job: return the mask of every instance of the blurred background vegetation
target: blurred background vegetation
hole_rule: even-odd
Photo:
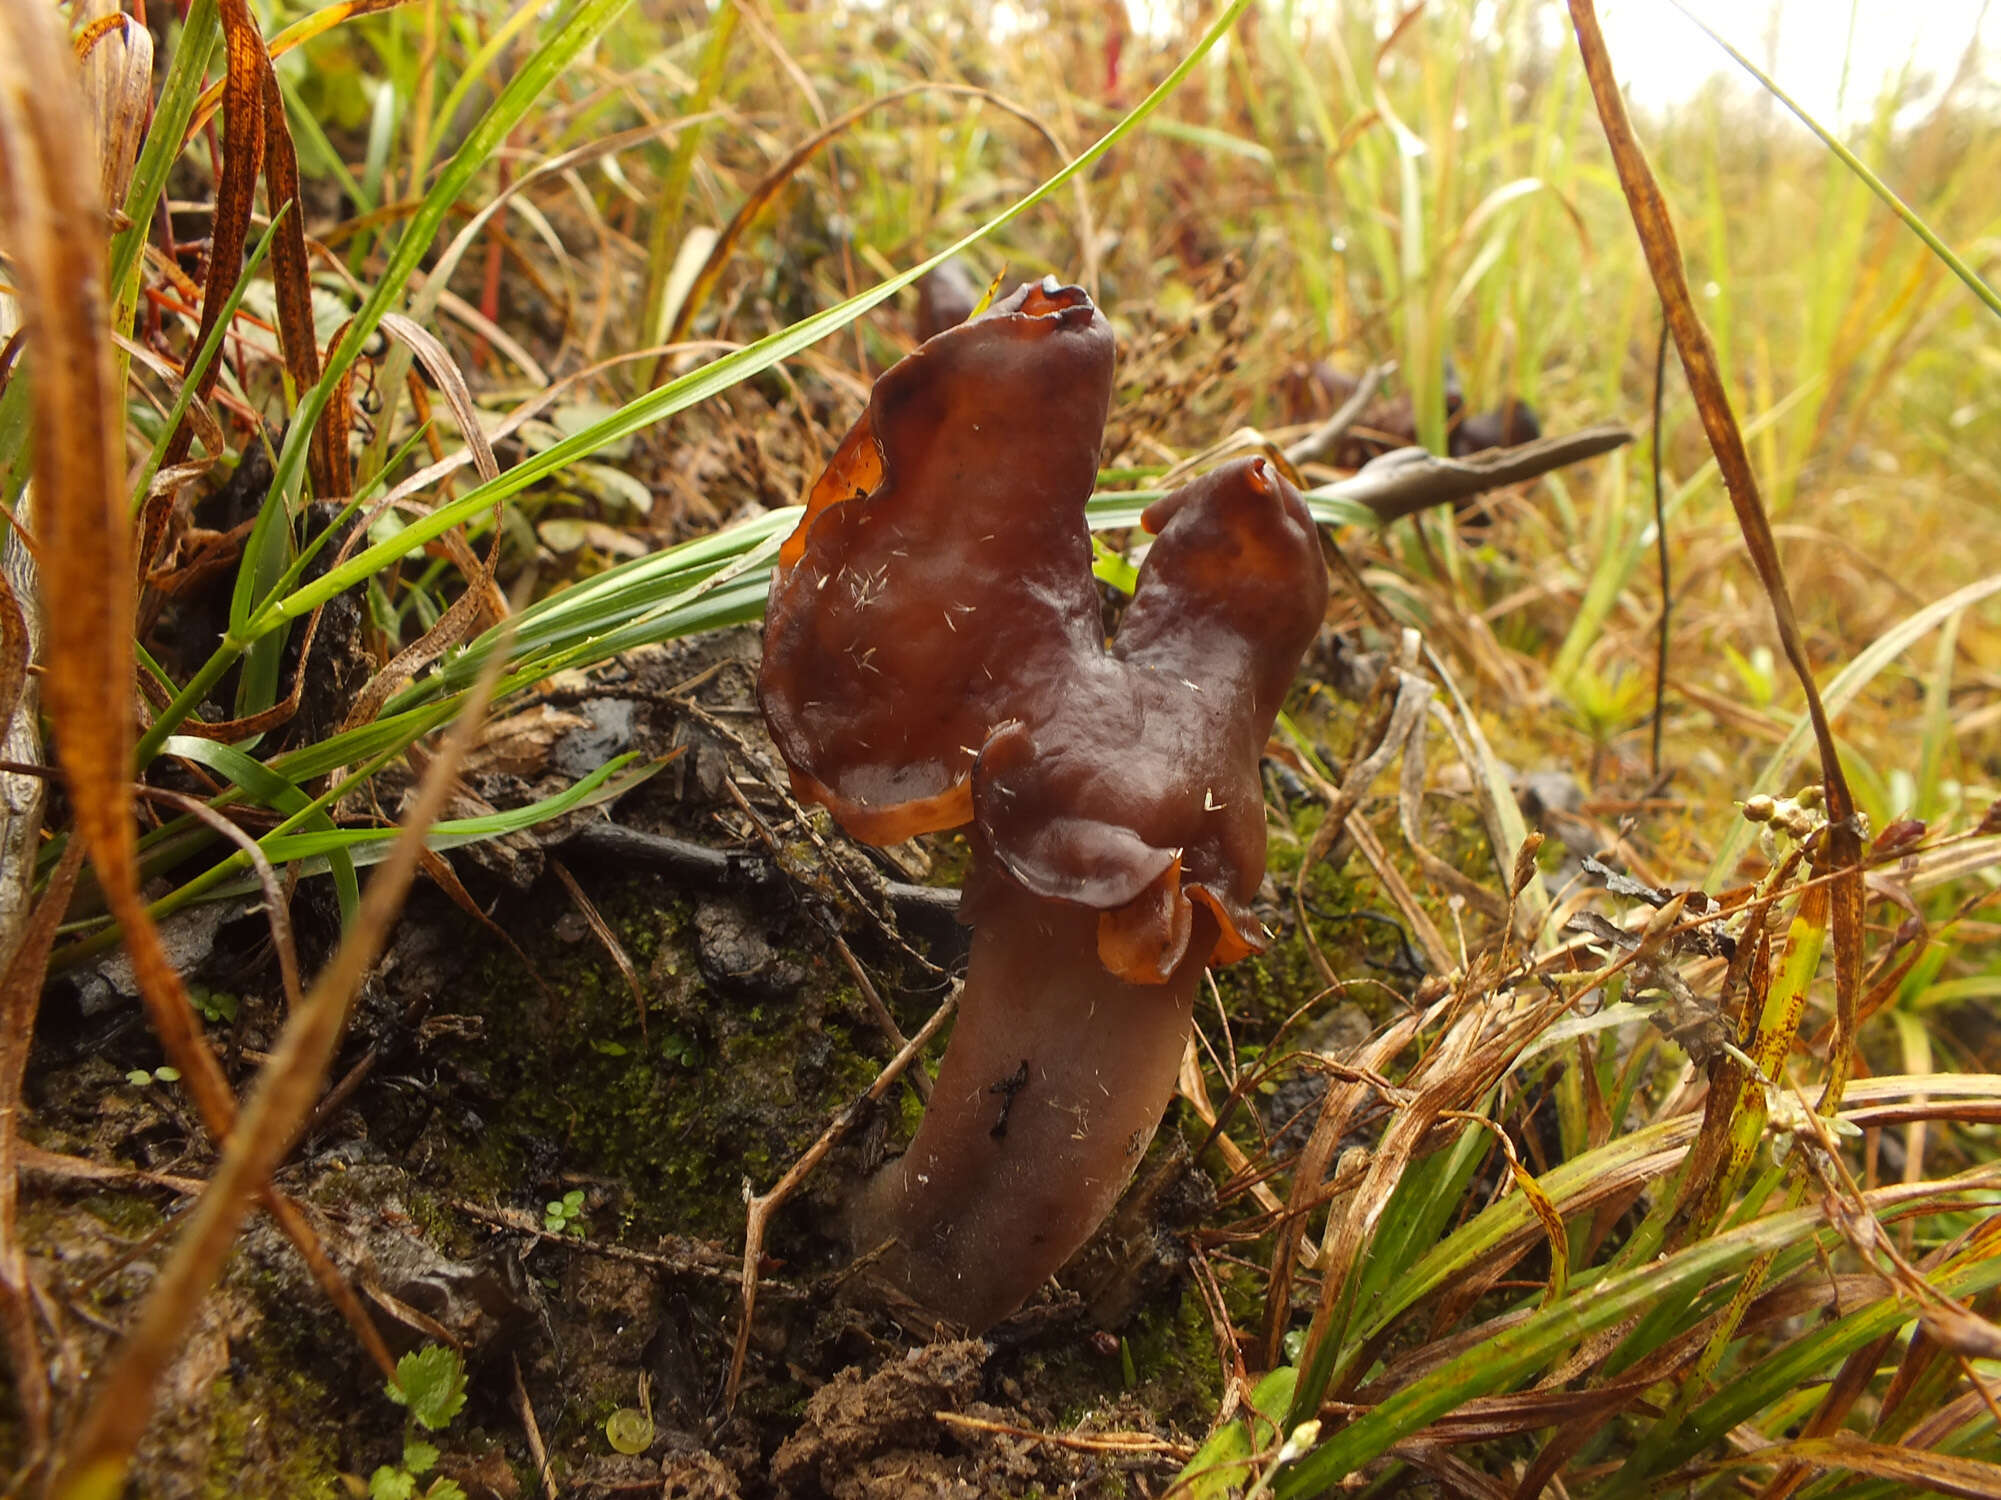
[[[1344,594],[1333,623],[1359,650],[1415,627],[1486,743],[1434,776],[1433,795],[1464,800],[1479,777],[1556,776],[1573,852],[1601,852],[1645,885],[1756,901],[1739,1062],[1691,1057],[1637,1024],[1583,1023],[1547,1042],[1463,1025],[1553,976],[1554,928],[1526,935],[1545,966],[1509,970],[1513,847],[1470,860],[1501,918],[1430,887],[1421,900],[1456,952],[1458,998],[1379,1059],[1432,1114],[1410,1170],[1368,1180],[1382,1234],[1322,1251],[1355,1279],[1319,1289],[1256,1403],[1286,1430],[1225,1429],[1225,1481],[1300,1495],[1370,1465],[1389,1494],[1407,1462],[1480,1495],[1510,1488],[1391,1447],[1441,1414],[1502,1389],[1599,1393],[1600,1403],[1492,1414],[1488,1474],[1568,1468],[1570,1493],[1619,1495],[1672,1478],[1702,1493],[1791,1493],[1812,1469],[1818,1493],[1997,1492],[1993,1093],[1993,806],[2001,773],[2001,344],[1995,312],[1770,93],[1736,75],[1662,80],[1662,60],[1612,59],[1646,81],[1636,112],[1748,445],[1857,801],[1880,845],[1870,892],[1864,1030],[1833,1045],[1829,915],[1811,875],[1813,804],[1780,809],[1807,837],[1745,822],[1740,804],[1814,780],[1802,703],[1676,360],[1658,364],[1662,319],[1562,5],[1543,0],[1369,4],[897,3],[827,6],[341,0],[325,8],[211,0],[117,12],[72,15],[110,201],[112,294],[144,588],[132,601],[148,710],[137,759],[205,766],[214,808],[265,802],[258,838],[273,861],[329,870],[351,925],[360,863],[389,840],[369,785],[452,715],[482,661],[504,659],[503,695],[637,646],[756,618],[769,553],[877,374],[914,344],[910,273],[959,240],[976,278],[1080,280],[1118,330],[1122,360],[1101,488],[1140,489],[1226,438],[1286,445],[1322,419],[1313,370],[1382,366],[1418,441],[1445,448],[1455,385],[1470,411],[1525,400],[1550,434],[1616,420],[1638,435],[1630,448],[1497,495],[1474,522],[1445,513],[1336,533],[1377,605]],[[1921,65],[1861,55],[1860,1],[1792,7],[1783,23],[1840,35],[1838,103],[1825,121],[1979,277],[2001,260],[2001,80],[1974,13],[1938,5]],[[268,48],[281,107],[264,116],[265,160],[296,152],[297,204],[255,203],[223,96],[224,34]],[[147,825],[137,857],[158,916],[249,878],[250,863],[186,819]],[[361,675],[332,706],[281,713],[307,618],[358,586]],[[1864,1079],[1861,1149],[1751,1156],[1773,1117],[1781,1143],[1811,1137],[1773,1072]],[[1514,1265],[1548,1205],[1569,1246],[1505,1307],[1450,1300],[1430,1333],[1390,1332],[1419,1293]],[[1705,1139],[1742,1148],[1671,1224],[1672,1194],[1621,1220],[1701,1120]],[[440,825],[441,844],[509,834],[646,772],[618,761],[559,798]],[[1491,1108],[1516,1133],[1547,1096],[1557,1139],[1476,1181],[1495,1137],[1449,1111]],[[0,394],[0,492],[19,502],[30,471],[26,381]],[[88,900],[58,936],[59,966],[117,940]],[[1761,1303],[1838,1257],[1848,1300]],[[1300,719],[1348,717],[1322,661],[1301,687]],[[1899,1260],[1853,1223],[1901,1211]],[[345,457],[346,493],[307,451],[317,430]],[[228,107],[252,113],[257,72],[239,59]],[[1903,1444],[1937,1461],[1916,1479],[1878,1451]],[[1389,828],[1395,793],[1379,788],[1358,814]],[[1753,23],[1751,54],[1788,55]],[[1812,1206],[1853,1190],[1850,1218]],[[114,680],[106,722],[132,711]]]

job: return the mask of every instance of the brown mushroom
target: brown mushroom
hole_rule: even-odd
[[[1411,394],[1374,396],[1365,406],[1326,457],[1335,467],[1357,470],[1376,457],[1417,443],[1416,415]],[[1357,379],[1321,361],[1290,367],[1278,379],[1279,414],[1286,424],[1316,421],[1331,415],[1353,397],[1358,387]],[[1464,408],[1463,392],[1452,362],[1445,362],[1443,398],[1448,425],[1456,424]]]
[[[1085,519],[1111,383],[1111,332],[1082,291],[1049,282],[1021,289],[979,319],[937,336],[883,376],[782,551],[770,599],[761,689],[769,726],[802,796],[825,803],[852,834],[879,843],[970,822],[974,857],[961,914],[975,929],[960,1011],[925,1118],[905,1154],[865,1186],[849,1218],[857,1250],[890,1244],[877,1269],[925,1313],[980,1331],[1014,1310],[1090,1236],[1127,1182],[1173,1090],[1202,968],[1262,949],[1265,937],[1249,906],[1264,873],[1264,811],[1256,764],[1290,680],[1324,613],[1326,578],[1313,521],[1298,493],[1264,460],[1238,460],[1155,502],[1142,521],[1155,537],[1115,640],[1104,642]]]
[[[1534,441],[1542,436],[1539,419],[1531,406],[1517,397],[1508,396],[1501,407],[1467,416],[1452,430],[1449,447],[1450,456],[1458,458],[1497,448],[1511,447]]]
[[[968,320],[985,290],[962,260],[952,257],[921,277],[917,284],[915,324],[919,342]]]

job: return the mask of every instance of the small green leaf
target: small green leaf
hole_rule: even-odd
[[[440,1454],[438,1447],[413,1436],[406,1436],[403,1455],[403,1465],[413,1475],[420,1475],[430,1470],[438,1461]]]
[[[585,1201],[585,1192],[580,1189],[574,1189],[565,1193],[562,1202],[563,1209],[569,1214],[574,1214],[581,1210]]]
[[[1180,1473],[1176,1490],[1196,1500],[1227,1500],[1228,1495],[1241,1494],[1256,1463],[1254,1456],[1273,1447],[1279,1423],[1292,1399],[1298,1378],[1297,1368],[1285,1366],[1266,1375],[1253,1391],[1248,1418],[1231,1422],[1213,1434]]]
[[[385,1465],[375,1470],[370,1480],[368,1493],[371,1500],[411,1500],[415,1493],[415,1477],[405,1470]]]
[[[153,1071],[154,1080],[166,1082],[175,1082],[180,1080],[181,1075],[178,1069],[170,1065],[162,1065]]]
[[[621,1454],[632,1455],[643,1453],[651,1446],[655,1432],[654,1422],[645,1412],[633,1408],[622,1408],[612,1413],[605,1422],[605,1434],[612,1448]]]
[[[456,1352],[446,1347],[433,1345],[405,1355],[397,1363],[397,1379],[386,1387],[391,1399],[410,1410],[412,1419],[428,1430],[436,1431],[448,1424],[464,1405],[466,1397],[466,1381],[463,1366]]]
[[[1093,555],[1092,572],[1098,580],[1130,596],[1137,587],[1137,570],[1124,557],[1110,549],[1094,534],[1090,539]]]
[[[560,1200],[551,1200],[545,1204],[545,1212],[548,1217],[559,1219],[565,1217],[565,1204]]]
[[[153,1080],[153,1075],[145,1069],[135,1069],[127,1072],[125,1076],[127,1081],[137,1087],[144,1087],[150,1085]]]
[[[433,1483],[425,1493],[425,1500],[467,1500],[466,1493],[455,1480],[440,1478]]]

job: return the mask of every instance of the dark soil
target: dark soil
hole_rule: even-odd
[[[1177,1103],[1116,1219],[1044,1295],[982,1342],[918,1343],[877,1310],[849,1301],[830,1224],[844,1188],[898,1142],[919,1107],[906,1084],[860,1125],[777,1217],[764,1262],[745,1378],[733,1411],[723,1401],[739,1299],[745,1191],[765,1191],[875,1076],[893,1048],[837,951],[836,934],[855,952],[906,1034],[923,1025],[963,956],[963,936],[939,916],[965,849],[949,836],[882,855],[840,842],[823,820],[803,821],[769,767],[752,694],[757,636],[748,630],[639,653],[589,680],[564,680],[492,733],[466,784],[497,807],[544,795],[627,748],[674,759],[617,805],[451,858],[484,918],[421,884],[358,1008],[328,1103],[282,1176],[399,1351],[446,1341],[462,1350],[473,1382],[466,1412],[440,1435],[440,1471],[473,1495],[817,1496],[1159,1495],[1207,1428],[1224,1389],[1217,1324],[1188,1267],[1198,1230],[1212,1248],[1249,1200],[1216,1196],[1229,1175],[1188,1107]],[[45,999],[29,1081],[32,1170],[22,1235],[50,1303],[59,1383],[73,1397],[151,1281],[211,1156],[175,1083],[127,1077],[161,1059],[115,965],[58,978]],[[282,1235],[254,1220],[166,1387],[134,1481],[135,1494],[345,1496],[401,1453],[402,1412]],[[223,907],[178,922],[185,957],[239,1080],[276,1036],[283,1013],[262,915]],[[1232,1042],[1244,1062],[1321,986],[1277,900],[1262,914],[1280,939],[1269,954],[1218,975]],[[337,924],[322,882],[308,882],[295,905],[308,971],[329,950]],[[654,1439],[641,1454],[614,1451],[606,1419],[635,1406],[651,1411]],[[609,823],[682,842],[642,862],[599,831]],[[1297,1081],[1261,1094],[1272,1130],[1312,1099]],[[1347,912],[1353,895],[1325,871],[1311,887],[1317,907]],[[1355,968],[1386,942],[1377,923],[1353,923]],[[20,1457],[12,1414],[0,1421],[0,1463]],[[1240,1110],[1235,1133],[1256,1153],[1264,1124]],[[568,1223],[545,1225],[546,1206],[582,1192]],[[1231,1297],[1258,1290],[1225,1266]],[[1299,857],[1279,832],[1273,864]]]

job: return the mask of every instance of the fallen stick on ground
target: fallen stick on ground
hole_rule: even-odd
[[[1495,488],[1531,479],[1556,469],[1610,452],[1633,441],[1634,433],[1619,424],[1604,423],[1510,448],[1492,450],[1461,459],[1440,457],[1420,448],[1398,449],[1374,459],[1350,479],[1311,490],[1308,498],[1337,497],[1367,505],[1384,525],[1436,505],[1456,502]]]

